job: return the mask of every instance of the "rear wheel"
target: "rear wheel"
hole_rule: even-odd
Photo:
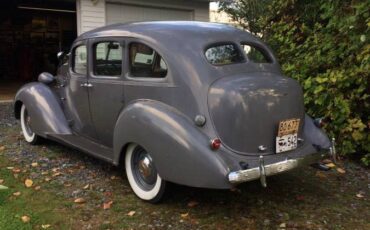
[[[24,104],[23,104],[21,108],[21,116],[20,116],[22,132],[25,139],[28,143],[32,144],[36,144],[40,142],[40,138],[37,134],[32,131],[31,126],[32,121]]]
[[[140,199],[153,203],[159,202],[163,196],[165,191],[166,183],[159,175],[156,169],[152,158],[148,152],[144,148],[139,145],[135,144],[130,144],[127,149],[125,157],[125,166],[127,177],[131,187],[134,192]]]

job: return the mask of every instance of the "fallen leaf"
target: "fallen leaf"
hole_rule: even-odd
[[[364,195],[361,193],[359,193],[355,195],[357,196],[355,197],[360,198],[364,198]]]
[[[54,168],[51,170],[55,173],[58,172],[59,168]]]
[[[5,181],[3,179],[0,179],[0,184],[1,184]]]
[[[13,173],[20,173],[21,171],[22,170],[18,168],[14,168],[12,169]]]
[[[34,162],[30,165],[33,167],[38,167],[38,163],[36,162]]]
[[[136,212],[135,211],[131,211],[126,214],[131,217],[134,215],[135,215]]]
[[[13,174],[13,175],[16,180],[19,176],[19,174]]]
[[[0,146],[0,151],[1,151],[5,150],[5,146]]]
[[[78,204],[85,203],[86,202],[84,198],[78,198],[74,200],[74,203],[80,203]]]
[[[189,215],[189,213],[182,213],[184,214],[180,214],[181,218],[187,218]]]
[[[18,192],[13,193],[14,196],[20,196],[21,194],[22,193],[18,191]]]
[[[9,170],[11,170],[15,168],[11,166],[6,168]]]
[[[327,167],[331,168],[335,168],[337,166],[333,163],[328,163],[324,165],[328,166]]]
[[[107,202],[103,204],[103,208],[104,210],[109,209],[110,209],[113,203],[113,201],[108,201],[110,202]]]
[[[326,164],[331,163],[332,163],[332,160],[328,159],[324,159],[323,161],[322,159],[322,163]]]
[[[113,180],[117,178],[115,176],[111,176],[110,179]]]
[[[345,170],[341,168],[337,168],[337,171],[342,174],[345,174],[347,172]]]
[[[3,185],[0,185],[0,190],[5,190],[9,188]]]
[[[192,208],[193,207],[197,206],[199,203],[196,201],[190,201],[187,205],[187,206]]]
[[[37,186],[34,188],[36,191],[41,189],[41,186]]]
[[[51,225],[49,224],[44,224],[46,225],[41,225],[42,230],[43,229],[47,229],[51,227]]]
[[[46,177],[44,180],[47,182],[48,182],[52,179],[50,177]]]
[[[54,173],[52,176],[55,177],[60,176],[62,174],[59,172]]]
[[[89,189],[90,185],[88,184],[84,186],[83,189],[86,189],[84,190]]]
[[[46,175],[50,173],[46,171],[44,171],[40,173],[42,174],[40,175]]]
[[[317,171],[315,175],[320,178],[323,179],[327,177],[323,172],[319,171]]]
[[[282,223],[278,226],[281,228],[286,228],[286,223]]]
[[[26,216],[22,216],[21,219],[23,223],[27,223],[30,222],[31,217],[30,219],[30,217],[25,215]]]
[[[71,187],[73,185],[69,183],[67,183],[63,185],[66,187]]]
[[[27,188],[32,187],[33,183],[34,182],[30,179],[26,179],[24,183],[25,183],[25,185]]]

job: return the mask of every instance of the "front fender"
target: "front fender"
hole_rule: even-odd
[[[323,150],[321,149],[327,150],[331,147],[331,143],[330,140],[324,131],[316,126],[314,123],[313,119],[306,114],[305,116],[304,129],[304,135],[306,140],[308,141],[319,150]]]
[[[136,102],[127,106],[119,117],[114,132],[114,162],[117,164],[124,149],[129,143],[136,143],[141,145],[151,154],[158,172],[163,179],[180,184],[196,187],[219,188],[229,188],[230,184],[227,180],[228,167],[217,151],[212,151],[209,146],[210,144],[210,138],[200,131],[198,127],[189,119],[178,111],[171,107],[160,102],[146,100]]]
[[[25,85],[20,89],[18,91],[15,97],[15,112],[19,111],[19,107],[23,103],[26,107],[28,112],[32,120],[31,125],[32,130],[39,135],[45,137],[49,134],[72,134],[64,114],[59,100],[49,87],[41,83],[34,82]]]

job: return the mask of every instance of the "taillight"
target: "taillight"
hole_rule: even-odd
[[[314,120],[314,123],[318,128],[322,128],[325,124],[325,119],[323,118],[317,118]]]
[[[216,150],[220,148],[221,144],[221,140],[217,138],[215,138],[211,140],[211,142],[210,146],[212,150]]]

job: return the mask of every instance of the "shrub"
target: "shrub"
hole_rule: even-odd
[[[370,165],[370,83],[369,70],[370,58],[369,29],[370,25],[368,1],[332,0],[316,0],[312,1],[302,0],[271,0],[268,4],[264,4],[264,14],[259,14],[253,22],[259,24],[250,29],[256,29],[252,32],[259,35],[270,45],[275,52],[282,66],[282,70],[286,75],[296,79],[300,82],[304,89],[305,103],[307,113],[314,117],[323,117],[328,118],[330,122],[324,127],[330,136],[335,137],[341,154],[361,154],[363,163]],[[247,0],[239,0],[232,3],[221,3],[221,9],[231,14],[236,20],[243,22],[242,17]],[[248,24],[244,22],[244,27],[248,28]]]

